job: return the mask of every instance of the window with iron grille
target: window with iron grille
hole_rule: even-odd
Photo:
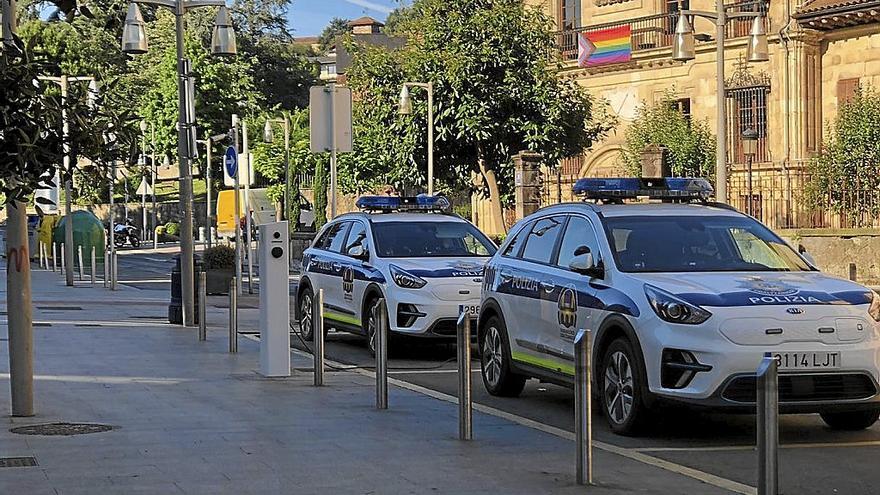
[[[559,30],[568,30],[578,28],[577,15],[578,13],[577,8],[578,0],[559,0],[558,5],[558,12]]]
[[[767,14],[769,9],[769,2],[766,0],[740,0],[725,5],[726,9],[728,13],[757,12],[763,13],[764,25],[766,31],[768,28]],[[725,33],[727,38],[745,37],[750,35],[753,22],[753,18],[741,18],[739,19],[731,19],[725,27]]]
[[[770,162],[770,156],[768,145],[768,111],[767,106],[770,86],[757,86],[730,88],[726,90],[727,104],[728,160],[735,164],[744,164],[748,161],[743,149],[743,132],[749,129],[756,131],[758,136],[756,150],[753,159],[753,163]]]
[[[691,117],[691,102],[690,98],[682,98],[680,99],[672,100],[671,103],[673,109],[679,111],[690,123]]]

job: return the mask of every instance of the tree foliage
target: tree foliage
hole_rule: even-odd
[[[837,119],[828,128],[822,151],[808,166],[811,178],[805,190],[804,199],[808,206],[817,209],[828,209],[847,218],[856,226],[870,225],[880,214],[880,92],[871,87],[858,88],[853,98],[839,106]]]
[[[398,116],[394,107],[403,81],[432,81],[435,88],[435,171],[438,180],[454,188],[471,187],[471,172],[482,177],[488,195],[498,207],[496,214],[500,221],[502,196],[510,192],[513,172],[511,156],[522,150],[540,152],[547,164],[555,164],[559,159],[580,154],[612,127],[612,120],[594,117],[594,99],[577,83],[557,77],[557,55],[550,19],[538,9],[524,7],[522,0],[416,0],[394,22],[394,31],[408,39],[405,48],[394,50],[352,45],[353,63],[347,73],[349,84],[358,96],[355,111],[356,160],[359,175],[374,183],[392,183],[399,187],[424,185],[426,154],[426,103],[423,91],[413,89],[414,112],[409,116]]]
[[[637,110],[637,117],[627,129],[625,133],[625,145],[622,155],[625,164],[630,173],[641,176],[642,155],[647,146],[656,145],[665,148],[672,173],[679,176],[703,177],[714,181],[716,141],[706,121],[695,121],[687,117],[675,106],[673,92],[668,92],[658,101],[652,105],[644,101]]]
[[[349,26],[349,20],[342,18],[334,17],[323,30],[319,37],[318,42],[321,52],[325,52],[334,46],[339,38],[350,31]]]

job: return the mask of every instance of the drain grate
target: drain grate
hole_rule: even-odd
[[[37,306],[37,309],[49,311],[65,311],[82,310],[82,307],[74,306]]]
[[[73,423],[60,422],[56,423],[39,424],[16,427],[9,430],[13,433],[27,435],[66,436],[105,432],[113,429],[111,425],[88,423]]]
[[[30,467],[36,466],[38,465],[35,457],[31,456],[24,457],[0,457],[0,468]]]

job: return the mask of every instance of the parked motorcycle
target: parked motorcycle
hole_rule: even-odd
[[[128,242],[134,247],[139,247],[141,242],[138,236],[138,229],[129,222],[131,221],[127,220],[124,224],[114,224],[114,243],[117,248],[121,248],[125,246],[126,242]]]

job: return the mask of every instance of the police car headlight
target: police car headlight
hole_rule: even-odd
[[[400,287],[410,289],[416,289],[424,287],[427,283],[425,280],[406,271],[394,265],[390,265],[390,272],[395,283]]]
[[[871,290],[871,300],[868,311],[870,315],[875,321],[880,322],[880,295]]]
[[[700,324],[706,321],[711,316],[710,312],[702,308],[689,303],[655,287],[649,285],[645,285],[645,293],[650,304],[657,316],[667,322],[683,324]]]

